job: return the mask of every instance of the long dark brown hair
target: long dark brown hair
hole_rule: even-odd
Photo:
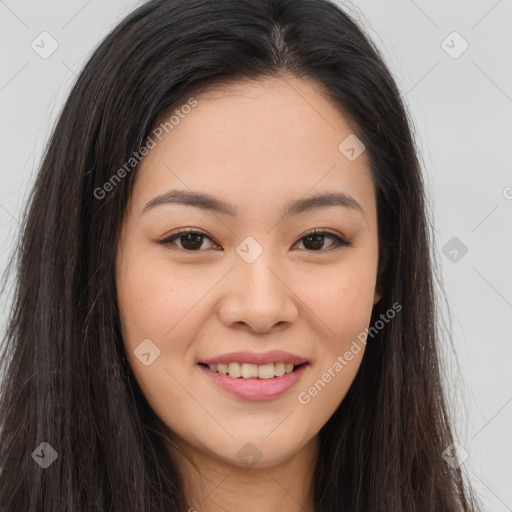
[[[10,269],[15,281],[11,312],[1,354],[2,388],[0,398],[0,507],[2,512],[155,511],[188,510],[177,466],[163,453],[164,428],[147,403],[127,364],[120,326],[115,281],[115,256],[119,233],[137,166],[126,169],[105,194],[99,192],[144,144],[159,119],[198,92],[232,81],[292,76],[314,81],[351,122],[358,137],[365,144],[377,193],[379,241],[379,280],[384,294],[372,311],[371,326],[396,302],[402,306],[401,312],[369,341],[358,374],[341,405],[320,432],[320,452],[314,480],[315,512],[452,512],[477,510],[478,504],[460,468],[445,461],[441,453],[453,443],[450,415],[443,389],[438,354],[439,335],[432,232],[423,180],[411,123],[397,87],[374,43],[352,18],[328,0],[151,0],[130,14],[99,45],[76,80],[50,138],[22,223],[21,234]],[[58,453],[56,460],[44,470],[32,454],[45,441]]]

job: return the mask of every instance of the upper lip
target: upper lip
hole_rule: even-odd
[[[259,353],[247,351],[240,351],[223,354],[218,356],[199,361],[201,363],[209,365],[236,363],[246,363],[260,365],[275,363],[291,363],[295,365],[306,363],[307,359],[291,353],[279,350],[274,350],[263,353]]]

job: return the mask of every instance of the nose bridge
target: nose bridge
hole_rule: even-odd
[[[239,280],[242,287],[245,286],[248,292],[247,297],[255,299],[259,298],[261,295],[266,296],[268,300],[272,300],[272,296],[284,293],[282,289],[283,284],[277,279],[275,274],[277,269],[282,268],[278,259],[278,251],[273,250],[272,245],[272,237],[259,237],[259,241],[251,236],[249,236],[242,241],[236,249],[237,254],[235,266],[235,279]]]
[[[284,276],[280,276],[283,267],[279,260],[277,252],[270,249],[270,243],[265,246],[250,238],[241,243],[237,249],[233,270],[230,274],[231,283],[229,287],[228,296],[224,297],[221,317],[228,324],[242,322],[251,326],[254,330],[265,331],[277,323],[293,321],[297,313],[291,292],[285,284],[286,280]]]
[[[281,289],[282,284],[276,277],[276,268],[280,267],[276,256],[268,246],[252,261],[245,260],[243,257],[240,257],[235,265],[236,280],[240,280],[241,286],[245,285],[252,296],[256,296],[261,293],[265,294],[271,294],[282,293]]]

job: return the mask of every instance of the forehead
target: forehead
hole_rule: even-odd
[[[308,194],[333,190],[349,194],[371,211],[374,207],[374,189],[365,151],[354,161],[349,161],[339,148],[340,143],[354,133],[354,129],[338,108],[323,95],[320,88],[314,83],[297,78],[288,77],[283,79],[269,78],[256,82],[237,82],[191,96],[198,102],[195,107],[175,118],[179,121],[166,130],[142,162],[137,172],[134,189],[135,199],[140,203],[166,191],[177,188],[204,191],[235,204],[240,211],[277,206]],[[179,105],[174,107],[173,112],[180,109]]]

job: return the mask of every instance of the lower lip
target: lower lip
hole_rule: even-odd
[[[233,378],[211,370],[203,365],[199,365],[202,371],[218,386],[222,389],[236,396],[249,400],[261,400],[270,399],[282,395],[291,388],[300,379],[307,367],[307,362],[298,367],[292,372],[279,377],[275,377],[271,379],[265,379],[253,378],[247,379],[242,377],[238,378]]]

